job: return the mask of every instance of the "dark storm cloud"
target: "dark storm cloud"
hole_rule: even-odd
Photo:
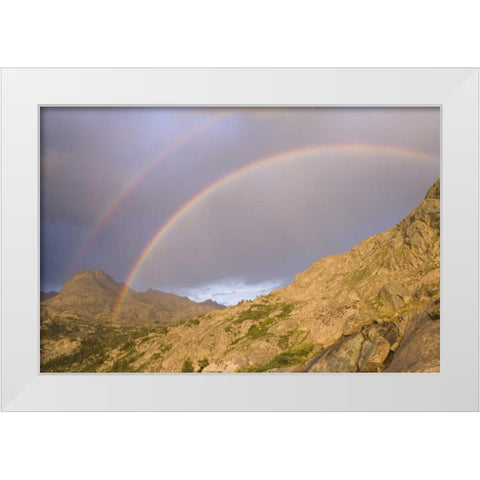
[[[135,174],[186,133],[213,119],[213,125],[176,148],[148,173],[122,202],[99,231],[92,245],[79,260],[79,268],[101,268],[123,281],[152,235],[187,201],[217,180],[245,165],[280,152],[319,145],[365,143],[410,149],[437,156],[440,146],[439,109],[372,109],[262,109],[48,108],[41,112],[41,153],[42,289],[58,288],[71,274],[71,263],[100,215]],[[348,153],[317,157],[270,167],[243,176],[214,192],[182,216],[143,264],[134,282],[136,288],[152,287],[187,294],[198,299],[207,294],[221,301],[222,296],[232,301],[243,293],[262,292],[291,280],[294,275],[321,256],[346,250],[365,237],[391,226],[406,214],[421,199],[429,185],[439,176],[439,163],[430,160],[405,158],[400,155],[371,155]]]

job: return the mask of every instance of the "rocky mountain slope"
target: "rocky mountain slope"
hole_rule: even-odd
[[[79,371],[212,372],[437,372],[440,367],[439,341],[440,337],[440,184],[438,180],[429,190],[425,198],[405,219],[389,230],[366,239],[346,253],[323,258],[298,275],[292,284],[262,297],[221,310],[214,310],[186,321],[143,332],[123,343],[114,343],[103,349],[100,356],[74,355],[85,346],[81,343],[76,345],[69,353],[52,360],[45,369]],[[135,314],[138,297],[132,293],[123,313],[125,319]],[[62,300],[63,292],[45,303],[49,308]],[[89,309],[87,297],[76,299],[77,304]],[[71,302],[68,288],[63,301]]]

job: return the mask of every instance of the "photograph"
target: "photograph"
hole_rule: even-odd
[[[440,201],[441,109],[437,106],[366,107],[278,106],[46,106],[39,108],[40,150],[40,373],[298,373],[440,373]]]

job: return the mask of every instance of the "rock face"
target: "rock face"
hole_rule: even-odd
[[[391,229],[368,238],[346,253],[322,258],[298,275],[292,284],[252,301],[194,316],[189,320],[134,335],[124,344],[113,344],[103,351],[100,360],[93,363],[75,356],[81,347],[63,344],[63,348],[74,353],[65,353],[62,362],[48,364],[50,371],[63,364],[68,371],[152,371],[179,372],[183,370],[209,372],[433,372],[440,369],[439,345],[440,251],[440,184],[438,180],[430,189],[421,203],[404,219]],[[144,300],[149,296],[131,293],[128,297],[132,302]],[[63,298],[59,295],[43,303],[54,305]],[[125,309],[125,318],[135,313]],[[101,281],[102,288],[109,289]]]
[[[394,358],[386,370],[392,372],[398,371],[409,372],[438,372],[440,369],[440,309],[439,299],[431,304],[428,309],[417,314],[409,315],[408,318],[403,340],[395,354]]]

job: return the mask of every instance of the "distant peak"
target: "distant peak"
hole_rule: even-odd
[[[47,300],[56,296],[59,292],[53,290],[51,291],[46,291],[48,292],[42,291],[40,293],[40,301]]]
[[[92,286],[95,285],[101,288],[119,288],[122,284],[117,283],[112,276],[108,274],[101,270],[95,269],[90,269],[81,271],[71,277],[64,285],[62,292],[66,289],[74,288],[78,288],[79,285],[88,285]]]
[[[213,307],[217,309],[222,309],[226,308],[226,306],[218,303],[210,299],[209,299],[199,303],[202,305]]]

